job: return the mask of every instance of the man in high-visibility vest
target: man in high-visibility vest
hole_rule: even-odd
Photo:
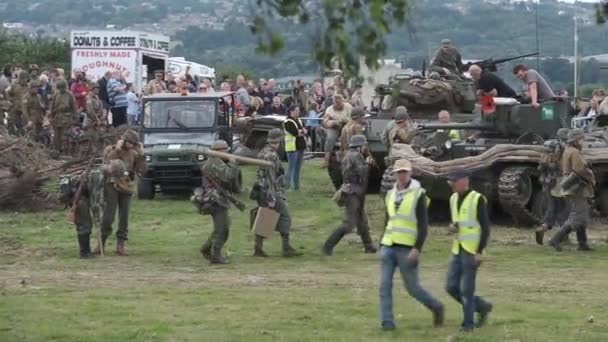
[[[397,181],[395,187],[388,192],[385,201],[388,218],[388,222],[381,243],[381,265],[380,306],[382,330],[389,331],[395,329],[392,304],[392,298],[393,278],[395,270],[398,267],[405,283],[405,287],[409,294],[432,311],[434,324],[436,327],[442,325],[444,320],[444,305],[420,286],[418,275],[419,256],[426,238],[428,230],[428,209],[429,200],[419,182],[411,178],[412,165],[408,160],[402,159],[395,162],[393,172],[397,174]]]
[[[484,196],[470,188],[468,174],[464,172],[458,172],[448,176],[448,181],[454,193],[450,199],[450,205],[451,219],[450,230],[456,234],[452,248],[452,255],[447,276],[446,292],[462,305],[464,317],[461,328],[462,332],[470,332],[475,328],[474,313],[479,313],[477,327],[483,326],[487,320],[488,315],[492,310],[492,305],[480,297],[475,295],[475,285],[477,271],[481,263],[481,255],[488,241],[490,231],[490,227],[486,200]]]

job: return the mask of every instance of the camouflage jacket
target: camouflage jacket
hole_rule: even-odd
[[[542,157],[538,169],[540,171],[539,180],[543,186],[549,189],[553,188],[556,184],[557,180],[562,174],[561,167],[561,149],[548,153],[545,153]]]
[[[23,97],[27,94],[27,85],[22,84],[18,80],[14,80],[7,92],[8,97],[6,98],[11,102],[10,111],[11,113],[15,112],[15,113],[23,111],[22,110]]]
[[[35,124],[42,124],[46,111],[42,97],[38,94],[24,96],[23,102],[23,107],[22,111],[23,115],[25,121],[31,121]]]
[[[96,96],[89,94],[86,98],[86,117],[84,121],[84,127],[86,128],[100,126],[104,123],[102,122],[105,112],[101,100]]]
[[[105,188],[106,178],[103,173],[99,168],[96,168],[91,170],[87,178],[81,194],[81,199],[79,206],[87,202],[82,200],[83,199],[88,199],[89,208],[93,219],[98,224],[100,224],[105,206]],[[60,184],[60,201],[66,204],[71,204],[78,190],[80,182],[80,175],[63,178]]]
[[[60,127],[67,127],[71,126],[78,112],[77,105],[75,99],[71,93],[67,92],[56,92],[53,96],[51,101],[50,108],[50,117],[52,121],[53,126]]]
[[[109,181],[118,192],[131,194],[135,192],[135,175],[144,173],[146,169],[145,156],[139,148],[126,150],[128,149],[119,148],[118,145],[110,145],[105,148],[103,155],[103,162],[108,164],[111,160],[118,159],[123,160],[126,170],[124,175],[120,177],[111,177]]]
[[[456,49],[452,49],[452,51],[446,53],[439,49],[436,53],[433,61],[430,67],[434,70],[438,68],[445,68],[453,73],[458,75],[462,73],[462,69],[463,65],[462,63],[462,59],[459,53]]]
[[[285,183],[284,175],[285,173],[278,154],[271,146],[268,145],[262,149],[258,155],[258,159],[272,162],[273,166],[271,167],[259,167],[257,171],[257,176],[260,193],[260,200],[267,203],[276,202],[277,197],[278,198],[284,199]]]
[[[342,160],[341,164],[341,168],[343,180],[343,184],[347,185],[346,193],[365,194],[367,188],[369,167],[365,160],[365,158],[360,152],[355,149],[348,151]]]
[[[388,142],[391,147],[393,143],[397,143],[410,144],[416,135],[416,130],[408,127],[404,128],[394,125],[388,133]]]
[[[350,120],[342,129],[340,137],[340,143],[341,151],[344,152],[348,151],[350,142],[352,136],[356,135],[360,135],[364,134],[364,126],[357,122]]]
[[[228,208],[230,205],[230,201],[224,196],[222,196],[214,184],[207,179],[212,179],[219,186],[227,191],[232,188],[231,186],[237,178],[239,173],[239,169],[238,165],[230,162],[226,163],[222,159],[215,157],[210,157],[203,165],[201,170],[203,175],[202,183],[204,192],[202,202],[215,204],[221,207]]]

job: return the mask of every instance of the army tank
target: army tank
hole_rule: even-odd
[[[381,192],[387,192],[394,184],[394,176],[392,172],[392,164],[399,159],[406,158],[413,163],[415,177],[421,181],[431,199],[437,203],[447,203],[451,192],[443,176],[455,171],[464,170],[471,172],[472,187],[487,197],[492,211],[499,210],[511,218],[520,226],[529,226],[539,223],[545,208],[544,194],[539,179],[538,165],[544,153],[543,142],[554,138],[558,129],[562,127],[571,111],[569,103],[560,100],[544,102],[539,109],[512,99],[496,98],[491,110],[483,111],[474,122],[449,124],[431,123],[419,125],[420,134],[414,145],[395,144],[385,162],[387,167],[382,178]],[[604,129],[598,129],[587,134],[584,152],[593,167],[598,183],[598,207],[603,212],[608,212],[608,194],[604,189],[608,183],[608,135]],[[464,131],[466,139],[461,141],[450,140],[445,131],[453,129]]]

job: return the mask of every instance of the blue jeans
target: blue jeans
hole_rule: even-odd
[[[287,188],[291,188],[293,183],[293,189],[297,191],[300,189],[300,172],[302,167],[303,159],[303,155],[304,151],[302,149],[301,151],[287,152],[288,166],[288,172],[287,177],[288,181]]]
[[[380,251],[381,261],[380,300],[380,304],[381,322],[389,322],[394,323],[392,294],[394,270],[398,267],[408,293],[419,302],[431,310],[437,310],[443,305],[429,293],[420,286],[418,274],[418,262],[413,264],[406,260],[411,248],[403,246],[382,246]]]
[[[464,320],[463,318],[462,328],[469,329],[474,329],[474,312],[487,312],[489,304],[480,297],[474,295],[477,269],[474,262],[474,256],[461,248],[458,255],[453,255],[449,265],[447,277],[446,292],[457,301],[462,304]]]

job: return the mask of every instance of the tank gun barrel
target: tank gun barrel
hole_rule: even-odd
[[[497,70],[496,66],[503,63],[518,59],[530,57],[539,55],[539,51],[534,53],[526,54],[513,57],[504,58],[498,59],[494,59],[492,58],[480,61],[474,62],[469,62],[464,65],[462,71],[465,72],[473,65],[477,65],[484,70],[488,70],[492,72],[496,72]]]
[[[438,123],[431,123],[427,124],[418,124],[418,129],[421,130],[472,130],[491,131],[496,129],[493,126],[481,123],[450,123],[446,124]]]

